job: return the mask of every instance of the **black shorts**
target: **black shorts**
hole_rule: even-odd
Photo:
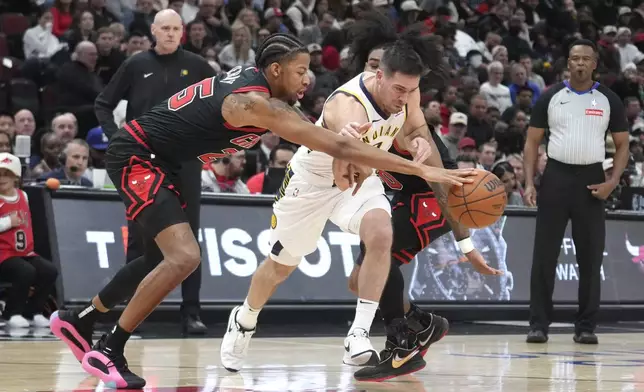
[[[174,184],[176,169],[154,156],[149,147],[143,131],[135,120],[127,124],[116,133],[111,141],[105,156],[106,169],[108,174],[126,207],[126,219],[135,221],[141,225],[145,235],[155,239],[157,234],[168,227],[179,223],[188,222],[188,218],[184,210],[186,205],[181,198],[180,191]]]
[[[451,227],[444,216],[432,191],[424,193],[408,194],[397,193],[392,200],[392,220],[393,230],[392,261],[399,265],[409,263],[419,252],[441,236],[451,231]],[[364,246],[361,242],[361,252],[355,263],[361,266],[364,255]]]

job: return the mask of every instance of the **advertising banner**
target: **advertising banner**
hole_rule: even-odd
[[[490,265],[505,271],[503,277],[484,277],[476,273],[463,259],[451,234],[438,239],[409,265],[402,267],[411,299],[424,302],[528,302],[535,218],[527,216],[505,216],[493,226],[472,232],[472,239]],[[65,302],[87,301],[103,287],[124,263],[127,232],[122,203],[118,200],[94,200],[53,198],[54,218]],[[270,207],[246,205],[216,205],[202,204],[200,238],[203,254],[203,265],[201,297],[204,302],[241,302],[245,297],[252,273],[269,252]],[[280,286],[273,297],[273,302],[321,302],[325,303],[352,302],[354,298],[347,288],[347,280],[359,251],[359,240],[357,236],[343,232],[329,222],[318,242],[318,249],[306,258],[288,280]],[[644,302],[644,225],[637,221],[608,220],[602,272],[602,302]],[[561,245],[554,298],[556,302],[576,302],[579,272],[575,257],[577,248],[585,244],[574,244],[569,226]],[[181,297],[179,288],[168,297],[169,301],[179,301]]]

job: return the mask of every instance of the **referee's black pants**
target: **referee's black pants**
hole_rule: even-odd
[[[542,180],[538,196],[538,207],[531,274],[530,297],[530,325],[533,330],[540,330],[547,334],[552,319],[553,305],[552,299],[557,265],[563,238],[568,221],[571,221],[573,239],[579,268],[578,311],[575,322],[575,333],[593,332],[596,325],[596,316],[600,303],[600,274],[605,242],[605,216],[604,201],[594,197],[586,186],[605,182],[605,176],[601,163],[589,165],[568,165],[549,158]]]
[[[133,221],[128,221],[128,241],[126,263],[137,260],[138,266],[131,266],[129,276],[127,280],[132,282],[131,286],[135,289],[143,278],[163,260],[163,256],[161,252],[153,238],[144,238],[140,225]],[[178,187],[181,191],[181,197],[186,203],[186,211],[191,229],[198,240],[198,230],[200,226],[201,175],[202,164],[198,160],[184,163],[178,177]],[[182,301],[181,310],[184,315],[197,315],[200,308],[201,268],[201,263],[190,276],[182,282]],[[112,305],[111,300],[112,296],[108,294],[108,298],[106,306]],[[145,258],[137,259],[144,254]],[[120,298],[114,298],[119,302]],[[99,295],[102,301],[103,296]]]

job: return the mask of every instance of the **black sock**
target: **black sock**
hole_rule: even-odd
[[[108,348],[114,353],[123,353],[125,345],[132,333],[126,331],[117,323],[113,330],[109,335],[107,339],[106,346]]]
[[[101,314],[91,302],[78,314],[78,321],[81,327],[92,328]]]
[[[399,267],[393,263],[379,303],[381,314],[386,326],[390,324],[394,319],[400,319],[404,318],[404,290],[405,284],[403,275]]]

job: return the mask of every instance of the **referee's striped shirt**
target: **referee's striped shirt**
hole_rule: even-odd
[[[613,91],[597,82],[588,91],[577,91],[572,88],[567,81],[551,86],[544,94],[540,96],[533,109],[530,120],[530,127],[544,128],[547,141],[547,151],[548,157],[567,164],[580,165],[585,165],[603,162],[605,158],[605,140],[608,131],[613,133],[620,132],[628,132],[629,129],[624,107],[620,99]]]

